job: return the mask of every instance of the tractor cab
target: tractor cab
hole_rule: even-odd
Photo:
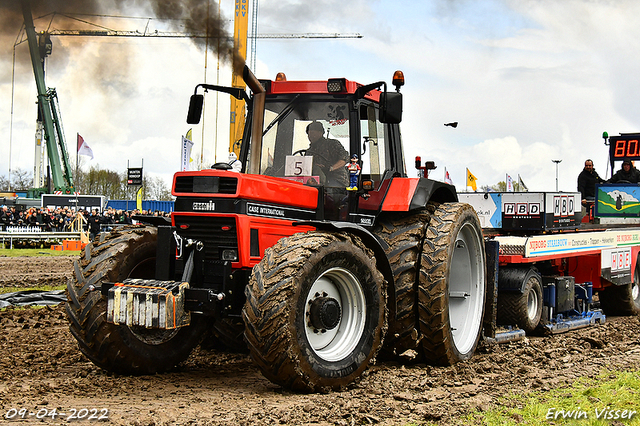
[[[378,211],[380,205],[366,206],[372,191],[387,190],[383,182],[394,177],[406,177],[398,124],[401,120],[402,100],[399,90],[404,81],[401,71],[397,72],[393,81],[398,91],[388,93],[384,81],[364,86],[343,78],[324,81],[288,81],[281,72],[275,81],[259,81],[259,85],[251,84],[252,78],[245,78],[254,94],[249,102],[251,107],[248,117],[239,159],[243,164],[242,172],[287,179],[318,188],[320,201],[325,208],[320,217],[325,220],[356,221],[356,213],[362,210]]]

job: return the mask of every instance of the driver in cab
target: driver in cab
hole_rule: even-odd
[[[625,160],[622,164],[621,170],[617,171],[608,181],[610,183],[636,183],[636,184],[640,182],[640,171],[634,167],[630,160]]]
[[[345,166],[348,162],[349,155],[340,142],[334,139],[328,139],[324,137],[324,127],[321,122],[314,121],[307,126],[306,131],[310,144],[305,154],[307,156],[313,156],[314,175],[317,171],[320,176],[320,181],[327,186],[336,187],[346,187],[348,180],[347,171]]]

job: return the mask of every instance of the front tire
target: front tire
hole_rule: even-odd
[[[310,232],[285,238],[267,250],[261,262],[254,267],[250,282],[245,291],[246,301],[243,313],[246,328],[245,335],[252,357],[268,379],[281,386],[300,391],[313,391],[338,390],[357,379],[372,361],[381,346],[386,327],[385,291],[383,276],[376,268],[373,254],[357,237],[332,233]]]
[[[482,329],[486,289],[486,263],[482,232],[476,213],[470,205],[461,203],[444,203],[442,204],[429,204],[431,215],[421,255],[421,267],[418,282],[418,312],[420,332],[422,336],[421,345],[428,362],[444,366],[468,359],[474,354]]]
[[[82,259],[74,261],[74,274],[67,284],[67,301],[65,308],[70,324],[71,334],[76,338],[81,352],[95,364],[105,370],[121,374],[151,374],[168,371],[187,358],[194,347],[198,344],[204,333],[206,324],[202,318],[196,315],[192,316],[191,325],[173,330],[162,330],[111,324],[106,321],[107,301],[98,289],[102,282],[121,282],[127,278],[154,278],[157,238],[157,228],[141,227],[113,231],[100,243],[96,241],[86,246]]]

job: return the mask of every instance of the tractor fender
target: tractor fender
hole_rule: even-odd
[[[383,248],[377,237],[367,229],[354,223],[344,222],[322,221],[298,221],[293,223],[294,226],[312,226],[321,231],[330,231],[354,234],[362,239],[365,245],[373,251],[376,259],[376,265],[378,269],[383,275],[388,284],[388,296],[393,297],[392,292],[394,280],[393,273],[390,264]]]
[[[431,201],[440,203],[449,202],[457,202],[458,199],[455,187],[452,185],[426,178],[420,178],[416,187],[408,209],[412,210],[424,208]]]

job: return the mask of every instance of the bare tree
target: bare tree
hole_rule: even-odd
[[[4,192],[8,192],[10,189],[10,182],[8,178],[6,176],[2,175],[0,177],[0,191]]]
[[[13,190],[26,190],[31,188],[33,183],[33,176],[32,172],[27,171],[17,168],[12,171],[11,182],[12,180],[12,186]]]

